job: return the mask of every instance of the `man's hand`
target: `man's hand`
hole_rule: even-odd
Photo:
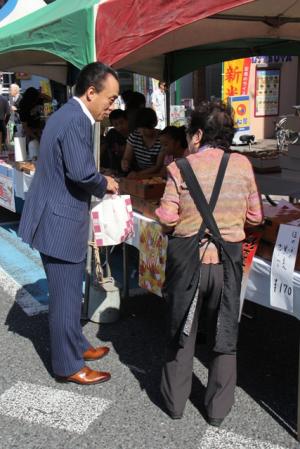
[[[119,186],[116,180],[113,178],[109,176],[103,176],[106,178],[107,182],[107,192],[110,193],[117,194],[119,189]]]

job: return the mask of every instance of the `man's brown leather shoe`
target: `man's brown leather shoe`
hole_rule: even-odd
[[[109,372],[105,372],[97,371],[91,369],[87,366],[84,366],[81,370],[69,376],[65,377],[57,377],[56,380],[60,382],[72,382],[83,385],[90,385],[99,383],[104,382],[110,380],[111,376]]]
[[[83,354],[83,359],[86,361],[92,361],[100,359],[106,355],[107,355],[110,349],[109,348],[104,346],[105,347],[96,347],[98,348],[91,347],[86,351]]]

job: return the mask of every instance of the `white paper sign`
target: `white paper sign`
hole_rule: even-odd
[[[273,254],[271,270],[270,295],[270,301],[272,306],[279,308],[287,312],[293,313],[293,277],[295,264],[298,248],[300,233],[300,227],[281,224],[280,226]]]

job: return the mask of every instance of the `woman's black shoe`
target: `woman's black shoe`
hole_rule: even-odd
[[[220,427],[223,421],[223,418],[214,418],[208,417],[207,420],[210,425],[216,427]]]

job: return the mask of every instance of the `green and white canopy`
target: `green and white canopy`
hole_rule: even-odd
[[[0,28],[0,71],[21,71],[35,73],[65,83],[67,78],[67,67],[69,63],[78,68],[82,67],[86,64],[95,60],[95,14],[100,0],[73,0],[69,1],[61,0],[56,1],[12,23]]]

